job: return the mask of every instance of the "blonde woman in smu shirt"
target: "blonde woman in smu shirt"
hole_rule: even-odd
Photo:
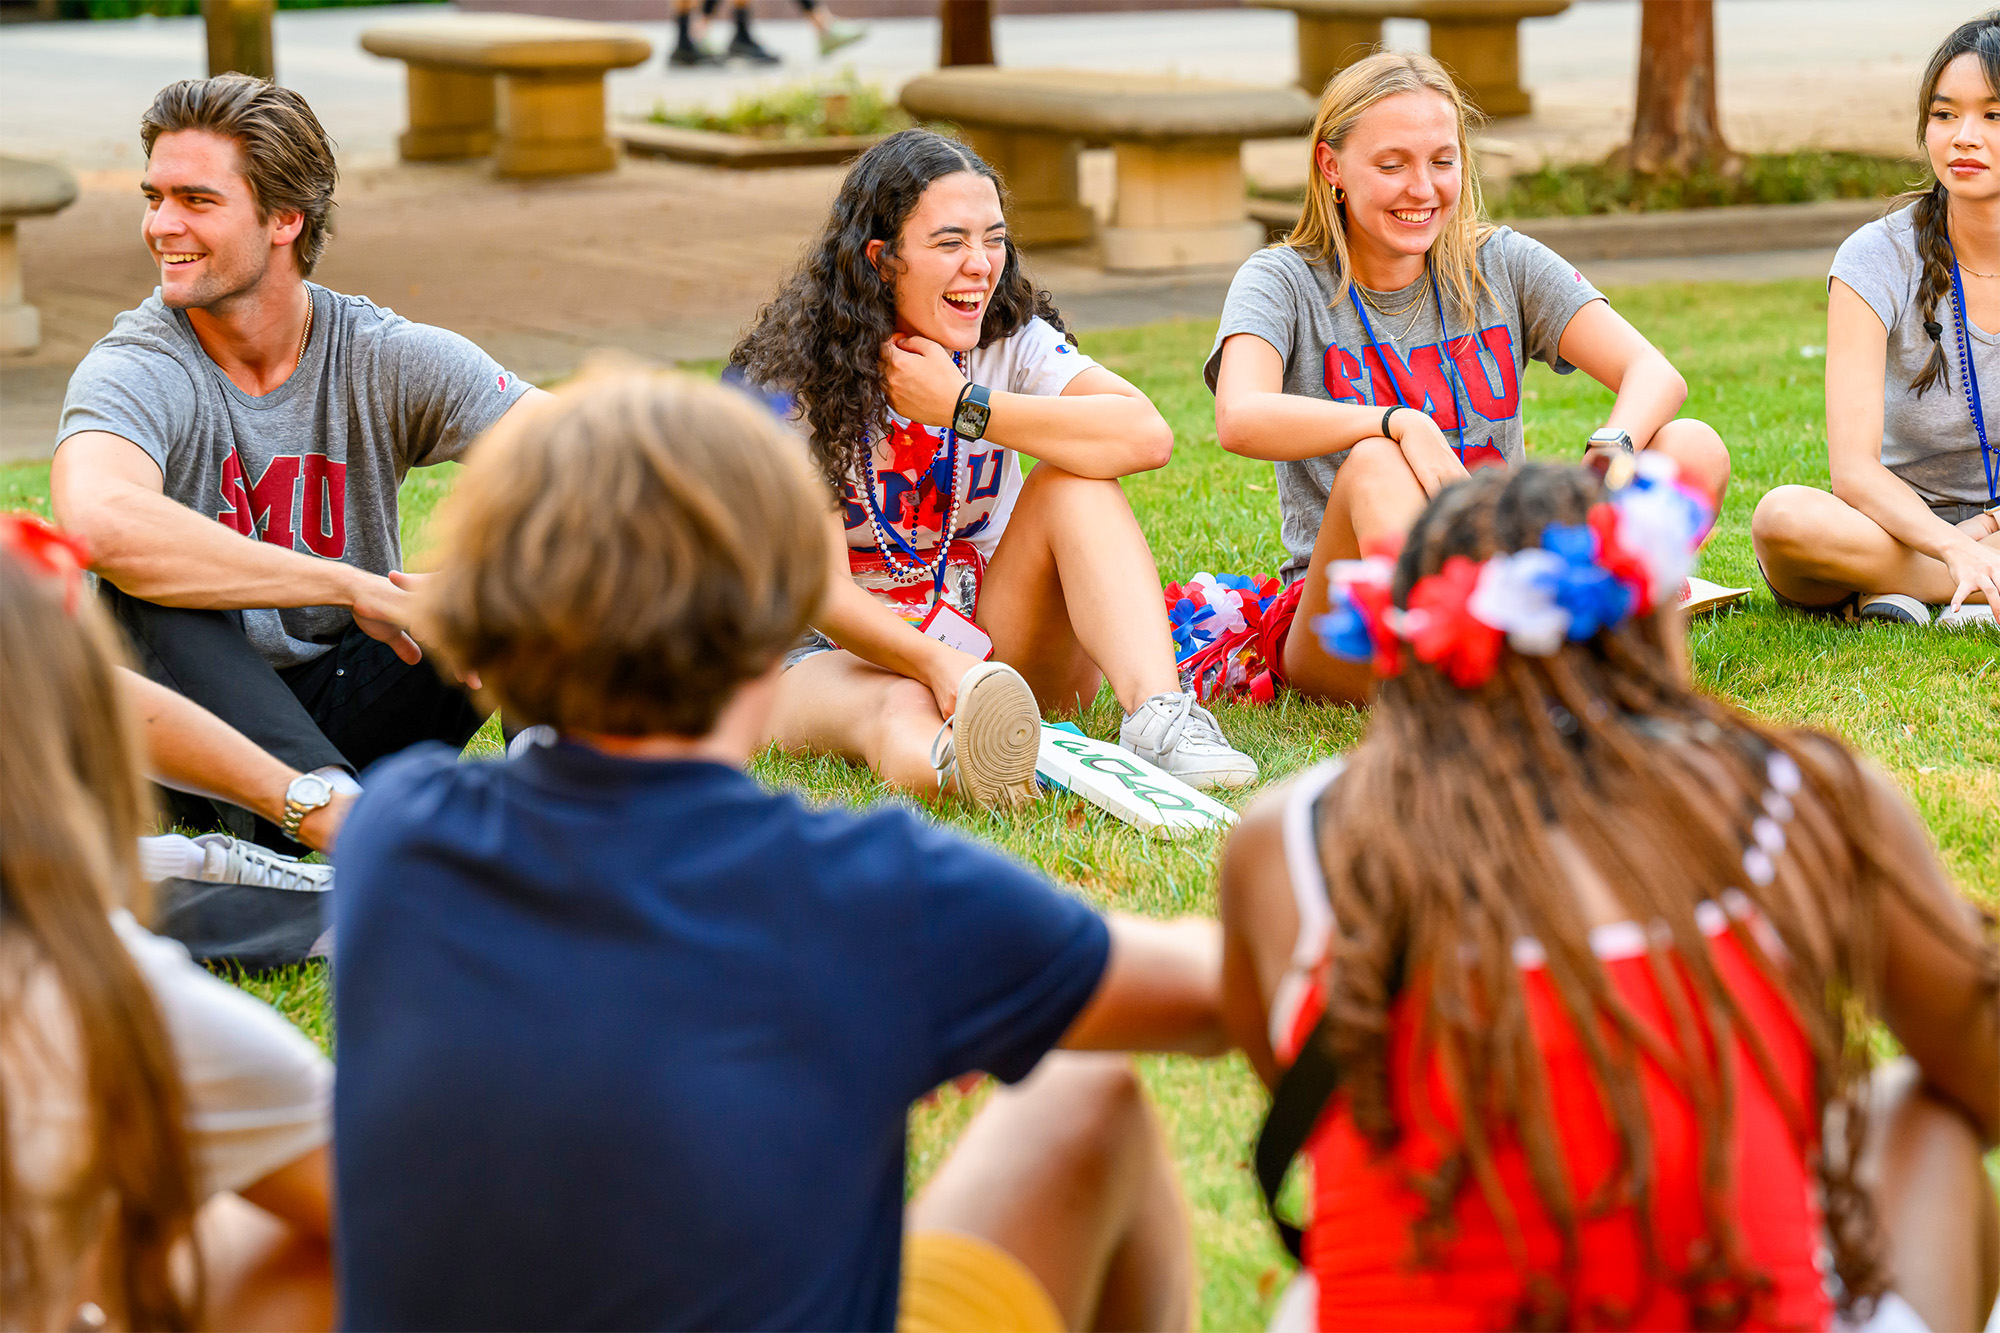
[[[842,554],[808,636],[789,657],[771,727],[780,745],[859,759],[891,784],[926,793],[950,784],[981,805],[1008,804],[1032,794],[1041,712],[1088,703],[1107,680],[1125,715],[1119,739],[1126,748],[1197,786],[1236,786],[1255,779],[1256,763],[1229,745],[1211,715],[1180,687],[1156,565],[1117,479],[1166,464],[1172,431],[1143,393],[1078,350],[1048,298],[1030,285],[1007,233],[999,177],[963,144],[924,130],[893,134],[854,164],[820,237],[733,353],[731,375],[792,400],[829,493],[828,538]]]
[[[1720,500],[1731,465],[1717,432],[1699,421],[1674,419],[1687,394],[1681,375],[1570,264],[1531,237],[1484,221],[1477,175],[1467,152],[1469,110],[1443,67],[1428,56],[1384,52],[1355,63],[1326,85],[1313,131],[1313,167],[1301,219],[1286,241],[1253,255],[1233,281],[1205,375],[1216,396],[1218,439],[1225,449],[1276,464],[1288,584],[1303,580],[1296,623],[1307,624],[1327,610],[1326,566],[1401,537],[1429,499],[1472,469],[1524,461],[1520,376],[1531,356],[1564,374],[1579,368],[1618,395],[1587,449],[1592,461],[1610,467],[1614,455],[1651,449],[1675,458],[1682,476]],[[1359,703],[1372,688],[1366,669],[1326,656],[1312,633],[1288,635],[1279,662],[1288,683],[1304,693]]]

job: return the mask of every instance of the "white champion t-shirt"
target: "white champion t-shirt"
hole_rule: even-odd
[[[891,410],[889,432],[873,441],[877,512],[920,556],[929,557],[939,542],[951,499],[944,431],[910,421]],[[1035,316],[1013,335],[971,352],[966,368],[971,382],[996,391],[1045,396],[1057,396],[1084,370],[1096,364],[1044,319]],[[1017,453],[985,441],[961,441],[959,466],[963,488],[954,534],[989,559],[999,541],[1021,489],[1023,476]],[[853,553],[877,553],[878,542],[863,495],[863,477],[851,474],[842,492],[848,546]],[[894,554],[907,561],[908,555],[891,543]]]
[[[168,1034],[187,1100],[187,1127],[199,1199],[248,1186],[329,1141],[333,1066],[309,1039],[270,1007],[198,966],[179,943],[150,934],[123,910],[112,913],[112,924],[150,989]],[[11,1096],[5,1109],[10,1157],[42,1262],[45,1288],[60,1302],[74,1289],[80,1266],[104,1220],[103,1204],[78,1218],[83,1235],[59,1235],[60,1201],[72,1194],[88,1153],[90,1108],[74,1017],[51,967],[31,965],[2,968],[20,980],[0,1049],[0,1067]],[[18,938],[0,941],[0,948],[31,948]]]

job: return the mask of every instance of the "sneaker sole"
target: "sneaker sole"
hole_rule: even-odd
[[[1041,720],[1038,704],[1024,679],[1014,669],[1001,663],[984,663],[969,670],[961,685],[951,731],[961,793],[983,807],[1011,807],[1035,799],[1035,766],[1039,750]]]
[[[1856,614],[1859,619],[1920,626],[1931,624],[1931,613],[1926,605],[1914,598],[1901,594],[1885,594],[1862,600]]]

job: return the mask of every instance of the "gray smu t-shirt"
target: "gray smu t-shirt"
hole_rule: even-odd
[[[1464,460],[1468,467],[1521,463],[1525,458],[1520,410],[1520,376],[1530,356],[1565,374],[1575,369],[1557,354],[1561,334],[1581,307],[1602,296],[1575,268],[1539,241],[1499,226],[1479,248],[1479,265],[1492,294],[1479,297],[1476,328],[1463,329],[1447,290],[1443,308],[1451,327],[1448,353],[1426,278],[1398,292],[1376,294],[1377,304],[1397,310],[1422,292],[1417,308],[1393,319],[1368,308],[1368,321],[1386,358],[1369,345],[1350,299],[1335,300],[1332,274],[1285,245],[1263,249],[1244,263],[1231,285],[1204,378],[1214,390],[1224,341],[1237,333],[1255,334],[1285,358],[1283,392],[1345,403],[1386,406],[1399,401],[1430,414],[1455,446],[1463,411]],[[1287,559],[1280,574],[1288,583],[1306,569],[1344,451],[1275,465]]]
[[[1887,329],[1882,463],[1930,504],[1986,505],[1991,503],[1958,363],[1956,317],[1948,288],[1930,317],[1941,325],[1948,375],[1919,397],[1908,388],[1930,357],[1933,344],[1923,326],[1926,316],[1916,305],[1922,269],[1910,210],[1902,209],[1855,231],[1838,249],[1828,279],[1840,279],[1866,301]],[[1989,442],[2000,446],[2000,425],[1993,404],[2000,401],[2000,337],[1969,324],[1971,349],[1986,411]]]
[[[183,312],[165,307],[157,292],[139,307],[121,314],[71,375],[57,441],[85,431],[109,431],[143,448],[162,469],[165,495],[247,536],[383,574],[401,566],[396,490],[408,470],[457,458],[529,388],[469,340],[450,331],[409,321],[362,298],[307,284],[315,309],[309,343],[298,370],[267,396],[254,397],[241,391],[203,351]],[[322,655],[353,621],[346,607],[322,606],[243,611],[246,637],[275,668],[298,665]]]

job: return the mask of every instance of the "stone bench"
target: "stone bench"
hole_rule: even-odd
[[[398,141],[402,158],[412,161],[456,160],[493,154],[498,174],[509,177],[540,177],[607,171],[616,166],[616,147],[606,133],[604,78],[608,70],[638,65],[649,58],[653,46],[640,31],[614,25],[532,15],[465,13],[399,20],[367,28],[360,37],[363,50],[407,63],[408,126]]]
[[[76,179],[67,169],[53,164],[0,155],[0,352],[19,353],[33,352],[40,342],[39,311],[25,301],[15,225],[20,219],[57,213],[75,200],[78,190]]]
[[[902,89],[901,104],[918,119],[950,121],[960,127],[966,141],[1001,173],[1013,199],[1008,226],[1018,242],[1027,246],[1087,242],[1096,232],[1095,217],[1079,197],[1077,156],[1082,146],[1112,146],[1117,160],[1112,222],[1098,235],[1103,266],[1114,271],[1163,271],[1239,263],[1262,244],[1262,229],[1247,217],[1240,144],[1246,140],[1303,134],[1312,120],[1312,103],[1299,90],[1156,76],[1077,71],[976,67],[943,70],[915,78]]]
[[[1570,0],[1242,0],[1251,6],[1292,11],[1297,16],[1299,85],[1316,98],[1332,75],[1382,44],[1382,20],[1392,18],[1421,19],[1429,25],[1430,53],[1450,70],[1467,96],[1489,117],[1525,116],[1531,112],[1531,97],[1520,83],[1518,29],[1522,20],[1555,15],[1568,8]]]

